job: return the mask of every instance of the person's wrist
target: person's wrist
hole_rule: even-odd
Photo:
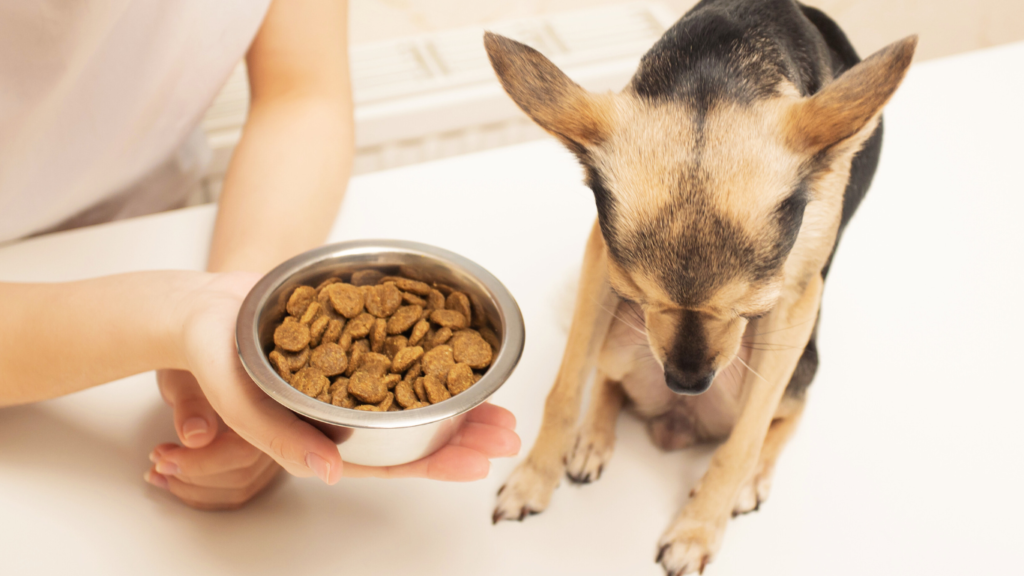
[[[167,285],[168,293],[159,337],[163,343],[163,347],[169,354],[165,368],[188,370],[189,366],[186,341],[188,327],[197,313],[201,314],[205,304],[204,293],[214,275],[201,272],[180,272]]]

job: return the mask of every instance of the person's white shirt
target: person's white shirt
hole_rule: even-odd
[[[202,115],[250,45],[266,13],[270,0],[5,0],[0,3],[0,242],[35,234],[77,220],[80,224],[153,212],[179,204],[197,182],[205,164],[204,141],[196,131]]]

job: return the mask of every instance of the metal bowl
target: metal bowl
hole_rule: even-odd
[[[414,461],[429,455],[445,445],[459,428],[467,412],[485,401],[506,381],[520,359],[524,343],[524,325],[519,307],[506,288],[484,268],[457,254],[426,244],[393,240],[364,240],[329,245],[298,255],[275,268],[255,285],[242,304],[236,324],[236,344],[242,364],[255,383],[271,397],[321,430],[336,443],[343,461],[372,466],[396,465]],[[405,272],[425,281],[442,283],[464,292],[483,313],[502,343],[491,366],[478,382],[462,393],[432,406],[400,412],[368,412],[339,407],[319,401],[300,392],[280,378],[269,362],[267,355],[273,348],[273,330],[284,316],[287,299],[295,287],[305,284],[315,286],[332,275],[346,279],[351,272],[375,268],[387,274]]]

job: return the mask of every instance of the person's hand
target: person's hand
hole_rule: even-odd
[[[231,507],[241,505],[265,486],[273,476],[273,467],[262,466],[258,458],[254,460],[248,445],[254,446],[292,474],[301,477],[314,475],[331,485],[343,476],[418,477],[457,481],[475,480],[486,476],[490,458],[517,454],[520,443],[514,432],[515,419],[507,410],[486,404],[470,412],[463,426],[450,443],[432,456],[408,465],[380,468],[342,464],[335,444],[326,436],[266,395],[251,381],[238,360],[234,342],[235,319],[243,298],[257,278],[251,274],[212,275],[209,282],[183,299],[180,332],[181,351],[195,380],[173,373],[173,386],[161,386],[169,402],[174,403],[176,428],[184,446],[163,445],[154,455],[157,464],[146,476],[153,485],[165,486],[189,504],[202,507]],[[205,400],[201,400],[197,390],[189,382],[197,382]],[[172,388],[180,394],[171,398],[166,393]],[[162,469],[175,472],[161,475],[156,466]]]

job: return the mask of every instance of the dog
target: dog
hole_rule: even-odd
[[[878,163],[882,137],[881,111],[906,74],[916,48],[917,36],[897,41],[862,62],[841,29],[825,13],[790,0],[702,0],[665,33],[643,58],[633,78],[620,93],[589,94],[533,48],[488,32],[483,39],[490,62],[505,91],[526,114],[576,154],[599,212],[586,247],[571,329],[559,372],[547,398],[539,438],[499,492],[493,521],[522,518],[544,510],[563,473],[579,484],[597,479],[613,453],[617,415],[625,404],[646,421],[653,443],[664,449],[680,449],[702,442],[721,442],[704,477],[658,543],[656,559],[670,576],[702,571],[720,549],[729,517],[758,509],[768,495],[776,460],[803,412],[806,392],[819,364],[815,337],[823,286],[841,234],[866,193]],[[586,415],[578,428],[585,379],[597,367]]]

